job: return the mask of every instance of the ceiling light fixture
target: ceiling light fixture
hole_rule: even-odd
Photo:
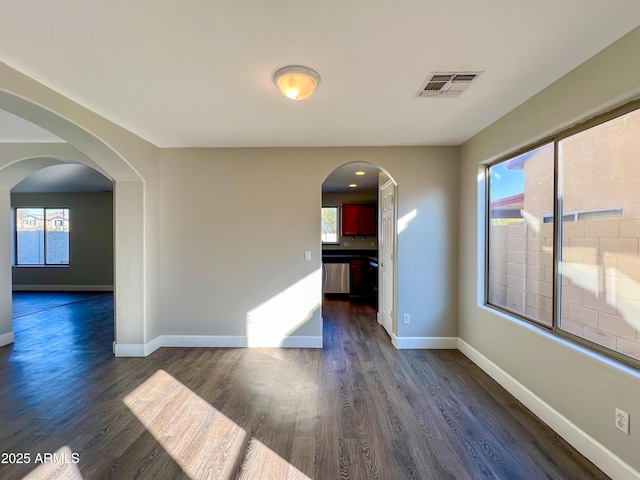
[[[313,70],[303,66],[288,66],[278,70],[273,77],[275,83],[286,97],[295,100],[302,100],[309,97],[320,83],[320,77],[318,73]]]
[[[355,175],[360,176],[365,175],[365,172],[363,171],[357,171],[356,170]]]
[[[350,186],[348,187],[352,188],[356,188],[357,186],[357,184],[352,184],[354,183],[348,185]]]

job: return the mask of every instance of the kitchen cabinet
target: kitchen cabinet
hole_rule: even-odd
[[[364,288],[363,275],[364,271],[363,266],[363,259],[352,259],[350,263],[350,293],[353,295],[359,295],[363,294]]]
[[[327,274],[330,266],[332,270],[339,266],[341,274],[340,277],[342,286],[340,290],[328,290],[326,280],[325,285],[324,293],[349,293],[352,299],[365,302],[377,309],[378,303],[378,262],[377,251],[366,252],[357,250],[343,250],[339,251],[331,250],[323,250],[322,258],[325,269],[325,278],[334,277]]]
[[[342,204],[342,213],[341,217],[342,223],[342,235],[346,236],[351,235],[359,235],[359,209],[360,205]]]
[[[377,235],[377,209],[376,205],[342,204],[342,236],[373,236]]]

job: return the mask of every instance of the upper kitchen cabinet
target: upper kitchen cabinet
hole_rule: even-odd
[[[360,214],[360,225],[361,235],[373,236],[377,235],[377,205],[361,205]]]
[[[377,210],[376,205],[350,204],[342,204],[342,236],[375,236],[377,233]]]

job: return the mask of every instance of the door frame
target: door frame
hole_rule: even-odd
[[[382,188],[392,184],[394,185],[393,228],[393,246],[392,250],[393,260],[393,268],[392,277],[393,281],[392,292],[392,305],[391,332],[387,332],[390,337],[391,342],[395,334],[397,336],[397,304],[398,264],[397,260],[398,256],[398,230],[397,226],[398,210],[398,184],[392,175],[384,168],[375,163],[369,162],[365,160],[360,160],[356,162],[346,162],[336,166],[326,175],[321,185],[323,184],[327,177],[337,169],[351,163],[367,163],[376,168],[379,173],[381,172],[387,177],[383,184],[378,184],[377,218],[378,220],[378,260],[380,260],[380,254],[381,246],[380,237],[381,213],[382,213],[380,192]],[[382,294],[380,287],[381,268],[378,266],[378,310],[376,313],[376,322],[382,325],[380,313]],[[319,238],[320,246],[320,251],[322,255],[322,242]],[[320,205],[322,209],[323,204],[321,194]],[[324,318],[322,322],[324,325]]]
[[[382,326],[392,339],[397,333],[397,248],[398,244],[397,225],[397,183],[390,177],[385,183],[379,186],[378,201],[378,223],[380,227],[378,231],[378,251],[379,259],[378,282],[378,304],[377,321]],[[381,252],[384,242],[382,228],[383,200],[382,191],[392,186],[394,202],[391,211],[391,222],[392,228],[391,239],[393,243],[391,250],[391,254],[393,263],[391,275],[392,282],[391,289],[391,311],[390,318],[391,320],[390,331],[385,328],[382,319],[381,311],[385,293],[383,289],[383,272]]]

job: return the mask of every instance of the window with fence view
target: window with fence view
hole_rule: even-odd
[[[488,244],[488,270],[487,303],[548,327],[595,349],[636,365],[640,359],[640,109],[633,110],[627,108],[622,114],[561,135],[548,143],[489,167]],[[555,208],[560,220],[554,237]],[[554,265],[554,246],[558,249]],[[558,274],[554,283],[554,266]],[[558,309],[554,318],[554,303]]]
[[[15,221],[16,231],[16,265],[69,265],[69,210],[65,208],[17,208]]]

